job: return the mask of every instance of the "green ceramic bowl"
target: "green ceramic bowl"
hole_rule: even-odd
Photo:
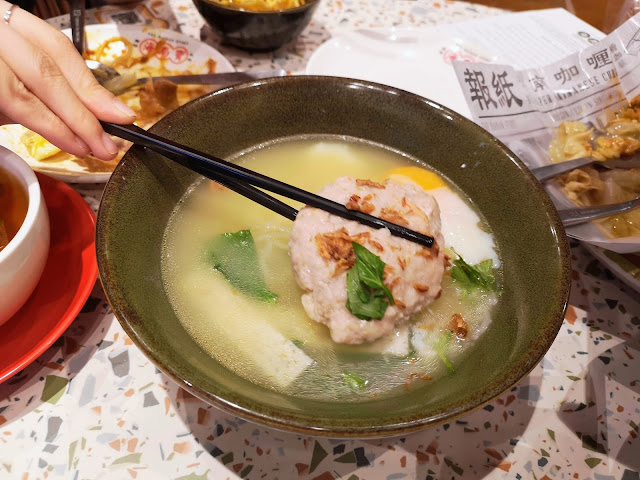
[[[407,391],[391,399],[371,399],[357,403],[325,402],[287,397],[256,385],[232,373],[203,351],[181,326],[164,291],[160,268],[161,246],[167,220],[179,200],[198,176],[162,157],[133,146],[115,170],[106,188],[98,217],[97,248],[100,277],[115,314],[135,344],[163,371],[189,392],[230,413],[280,429],[333,437],[359,437],[397,435],[450,420],[485,404],[506,391],[531,371],[551,345],[562,323],[570,285],[570,259],[565,233],[552,204],[540,185],[511,151],[480,127],[440,105],[401,90],[362,81],[329,77],[293,76],[238,85],[195,100],[165,117],[152,128],[153,132],[223,158],[266,141],[287,136],[322,134],[347,135],[386,145],[421,160],[449,178],[468,195],[492,228],[504,265],[504,288],[489,328],[454,373]]]

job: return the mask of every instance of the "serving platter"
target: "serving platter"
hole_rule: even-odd
[[[145,55],[152,51],[161,39],[165,40],[164,46],[144,64],[145,68],[161,67],[177,74],[186,72],[195,73],[205,73],[210,71],[210,65],[215,61],[215,72],[231,72],[235,70],[231,63],[219,52],[211,46],[174,31],[138,25],[99,24],[86,26],[86,35],[87,51],[94,51],[106,42],[112,39],[123,38],[133,45],[134,55]],[[28,131],[20,125],[5,125],[0,128],[0,144],[12,150],[23,158],[33,169],[66,182],[79,183],[103,183],[108,180],[116,162],[103,163],[97,160],[89,161],[74,158],[58,161],[35,158],[20,138]],[[105,55],[118,55],[117,42],[113,41],[113,49],[105,49]],[[130,67],[134,71],[143,67],[139,64]],[[68,29],[63,31],[68,37],[72,33]]]
[[[15,315],[0,327],[0,384],[30,364],[60,337],[82,309],[94,286],[97,276],[97,267],[94,240],[96,218],[92,210],[79,194],[63,182],[43,174],[37,173],[49,215],[51,232],[50,249],[45,269],[35,290],[26,303]]]

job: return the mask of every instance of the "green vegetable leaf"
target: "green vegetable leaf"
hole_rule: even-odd
[[[451,270],[451,276],[458,284],[469,292],[475,288],[481,288],[488,291],[495,291],[497,287],[497,282],[493,272],[493,261],[490,259],[485,260],[473,266],[469,264],[459,255],[454,251],[457,258],[453,263]]]
[[[434,350],[442,361],[449,370],[454,371],[453,366],[449,360],[446,355],[451,339],[454,333],[450,331],[445,331],[434,345]]]
[[[356,391],[360,391],[366,387],[367,381],[365,380],[357,374],[353,373],[342,373],[343,380],[352,390]]]
[[[383,276],[385,264],[380,258],[356,242],[352,242],[356,258],[355,264],[347,273],[347,298],[346,307],[353,315],[362,320],[381,319],[384,315],[389,304],[394,305],[395,301],[390,291],[383,283]]]
[[[347,298],[346,307],[358,318],[363,320],[380,319],[384,316],[385,311],[388,306],[385,295],[378,290],[372,289],[361,282],[357,268],[353,267],[347,273]]]
[[[270,291],[265,284],[253,238],[250,230],[241,230],[234,233],[226,233],[218,236],[213,240],[208,254],[208,258],[214,269],[220,271],[233,286],[244,293],[263,301],[272,303],[276,301],[277,295]]]
[[[355,267],[357,268],[360,281],[372,288],[378,288],[382,290],[388,299],[391,305],[395,304],[391,291],[384,285],[383,281],[384,269],[386,264],[376,255],[371,252],[363,246],[353,241],[352,243],[356,257]]]

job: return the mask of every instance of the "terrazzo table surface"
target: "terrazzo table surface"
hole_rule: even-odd
[[[559,335],[542,362],[511,391],[482,408],[449,424],[398,438],[360,441],[356,440],[320,439],[276,431],[225,414],[186,393],[153,366],[132,343],[113,316],[98,283],[83,310],[67,331],[38,361],[0,385],[0,479],[28,480],[53,478],[74,479],[312,479],[321,480],[474,478],[640,480],[640,295],[612,276],[580,244],[572,244],[573,282],[569,309]],[[311,24],[296,42],[274,53],[251,55],[221,46],[188,0],[159,1],[184,33],[213,44],[240,70],[272,66],[300,72],[314,49],[341,29],[363,26],[411,25],[422,26],[463,20],[501,13],[497,10],[460,2],[377,0],[323,0]],[[74,185],[96,211],[103,185]]]

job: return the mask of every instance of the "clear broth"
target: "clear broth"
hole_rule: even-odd
[[[327,327],[312,320],[306,315],[300,300],[302,291],[295,282],[288,255],[288,244],[291,222],[240,196],[205,180],[191,187],[174,212],[166,229],[162,260],[163,279],[168,296],[181,323],[200,346],[227,368],[257,384],[295,396],[326,400],[355,401],[365,396],[397,395],[417,382],[429,381],[449,372],[432,347],[437,342],[454,313],[461,313],[469,326],[468,338],[451,341],[446,355],[454,366],[486,329],[490,321],[490,310],[497,300],[493,293],[462,294],[454,285],[450,277],[444,279],[442,296],[425,310],[416,315],[411,327],[368,345],[338,345],[331,340]],[[243,166],[313,192],[345,175],[382,181],[391,169],[417,164],[407,157],[384,148],[355,141],[316,139],[283,141],[244,153],[234,160]],[[279,296],[276,304],[268,304],[250,298],[235,290],[220,273],[213,270],[205,257],[207,244],[217,235],[249,228],[253,235],[267,286]],[[355,375],[366,383],[355,390],[350,380]],[[298,202],[282,199],[296,208],[302,207]]]

